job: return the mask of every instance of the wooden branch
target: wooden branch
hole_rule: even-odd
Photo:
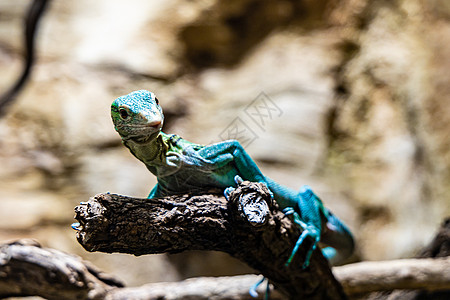
[[[115,287],[120,287],[124,285],[115,278],[104,274],[91,265],[85,262],[79,257],[51,249],[42,249],[38,243],[28,240],[22,240],[12,243],[0,245],[0,298],[15,296],[40,296],[50,300],[95,299],[102,299],[106,292]]]
[[[414,290],[450,290],[450,257],[435,259],[405,259],[386,261],[356,263],[333,268],[333,273],[342,284],[346,293],[350,296],[377,291],[386,291],[399,289]],[[181,299],[191,297],[198,299],[211,299],[218,295],[224,299],[248,299],[248,287],[259,278],[255,275],[244,275],[242,276],[207,278],[203,277],[190,279],[179,282],[167,283],[152,283],[140,287],[119,289],[110,292],[107,299],[111,300],[129,297],[136,299]],[[282,295],[271,295],[271,300],[283,299]]]
[[[403,299],[450,299],[450,288],[447,287],[445,290],[439,290],[437,291],[431,290],[436,284],[432,282],[429,282],[429,290],[428,287],[421,290],[416,289],[414,290],[400,290],[400,289],[382,292],[374,292],[370,294],[366,294],[363,298],[370,300],[392,299],[390,300]],[[419,253],[418,258],[441,258],[450,256],[450,217],[447,217],[442,223],[437,233],[431,242]],[[448,283],[448,268],[445,272],[434,278],[438,281],[443,280],[447,277],[447,285]],[[431,279],[426,276],[424,278],[417,276],[412,281],[417,278],[417,286],[423,286],[421,280],[427,280]],[[401,277],[402,270],[399,270],[399,273],[395,274]],[[420,270],[416,275],[422,273]],[[440,268],[440,266],[436,266],[436,268]]]
[[[433,290],[450,290],[450,257],[443,258],[413,259],[406,259],[387,261],[362,262],[333,268],[333,272],[344,288],[345,292],[349,295],[378,291],[385,291],[399,289],[406,289],[410,290],[421,289],[432,291]]]
[[[249,286],[258,281],[262,276],[248,275],[225,277],[202,277],[189,279],[178,282],[170,282],[152,283],[137,287],[123,288],[118,280],[99,271],[88,263],[75,255],[69,255],[53,249],[41,248],[36,242],[24,240],[11,243],[0,245],[0,298],[12,296],[41,296],[49,299],[78,300],[89,299],[105,299],[109,300],[130,299],[140,300],[175,299],[195,298],[200,300],[205,299],[251,299],[248,293]],[[349,295],[357,295],[362,292],[389,290],[397,289],[450,290],[449,268],[450,258],[440,258],[438,259],[418,259],[398,260],[379,262],[363,262],[334,268],[333,271],[341,282]],[[271,300],[286,299],[276,291],[271,293]],[[264,287],[260,286],[258,290],[260,294],[257,299],[262,299],[264,292]]]
[[[277,210],[264,187],[257,184],[246,183],[234,193],[229,201],[212,194],[196,196],[186,195],[157,200],[137,199],[107,194],[102,194],[77,207],[77,216],[82,223],[78,238],[87,248],[91,247],[139,254],[190,249],[207,249],[224,250],[262,270],[282,292],[289,293],[292,282],[306,288],[315,286],[316,290],[307,291],[309,299],[336,299],[336,295],[327,294],[320,289],[329,287],[327,283],[317,284],[317,280],[331,281],[331,287],[335,288],[333,280],[324,270],[324,260],[320,253],[314,253],[310,270],[302,271],[300,267],[304,253],[304,248],[288,268],[284,268],[284,261],[290,253],[289,243],[296,242],[299,229],[285,216]],[[66,254],[56,250],[42,248],[35,241],[21,240],[0,246],[0,298],[15,296],[41,296],[48,299],[107,299],[111,300],[129,298],[138,299],[182,299],[186,298],[207,299],[249,299],[248,287],[257,281],[258,276],[252,275],[229,277],[189,279],[181,282],[155,283],[133,288],[124,288],[118,280],[101,272],[77,256]],[[358,295],[362,292],[396,290],[390,297],[394,299],[403,299],[408,290],[416,289],[415,294],[425,296],[434,295],[433,291],[445,291],[435,294],[445,297],[450,289],[450,260],[449,256],[450,234],[450,217],[443,224],[435,238],[419,256],[442,257],[431,259],[413,259],[378,262],[365,262],[334,268],[333,272],[350,295]],[[370,294],[369,299],[384,299],[386,294]],[[129,239],[141,241],[143,245],[127,244]],[[283,299],[283,295],[274,293],[272,299]],[[215,230],[216,236],[211,236],[210,228]],[[297,298],[296,294],[290,294],[290,298]],[[185,238],[177,241],[177,237]]]
[[[231,299],[250,300],[260,300],[264,299],[265,287],[261,286],[257,290],[259,294],[257,298],[251,297],[249,293],[249,287],[262,278],[261,276],[253,275],[239,275],[241,276],[221,277],[200,277],[188,279],[178,282],[169,282],[151,283],[138,287],[122,288],[109,291],[104,300],[120,300],[124,299],[143,300],[158,300],[162,299],[167,300],[192,299],[201,300],[226,300]],[[270,300],[282,300],[287,298],[274,290],[270,295]]]
[[[259,280],[262,276],[248,275],[228,277],[202,277],[176,282],[167,282],[146,284],[140,287],[123,288],[123,284],[113,277],[101,272],[89,263],[74,255],[70,255],[54,249],[43,248],[36,242],[32,240],[19,240],[11,243],[0,245],[0,298],[10,297],[39,296],[49,299],[73,300],[120,299],[148,300],[171,299],[213,299],[217,300],[226,299],[250,299],[249,287]],[[271,300],[285,299],[279,293],[271,293]],[[264,286],[259,286],[260,296],[256,299],[262,299],[264,295]]]
[[[79,242],[87,251],[119,252],[137,255],[156,253],[173,253],[188,250],[216,250],[226,252],[243,261],[260,272],[271,281],[276,288],[293,299],[346,299],[343,289],[333,276],[326,260],[318,250],[313,253],[310,266],[307,270],[302,270],[302,264],[305,257],[307,244],[302,245],[291,264],[287,268],[285,264],[301,231],[290,219],[277,209],[276,203],[272,200],[266,187],[257,183],[243,182],[230,196],[230,200],[215,194],[193,195],[182,195],[156,199],[140,199],[111,194],[100,194],[76,207],[76,218],[81,224],[77,236]]]

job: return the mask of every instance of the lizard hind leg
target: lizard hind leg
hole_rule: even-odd
[[[300,226],[303,230],[294,247],[289,258],[284,265],[289,266],[298,250],[300,246],[303,242],[308,236],[312,238],[313,243],[308,250],[302,267],[304,269],[308,267],[310,262],[311,256],[314,250],[315,250],[320,239],[320,232],[314,225],[309,225],[302,220],[297,212],[293,208],[289,207],[283,210],[286,215],[293,215],[294,221],[296,224]]]
[[[338,219],[334,214],[325,207],[320,199],[312,190],[309,186],[303,186],[299,193],[299,205],[301,216],[301,220],[306,224],[308,229],[315,230],[315,235],[310,237],[316,238],[316,244],[319,240],[329,247],[322,248],[323,255],[327,258],[331,265],[341,263],[353,254],[354,246],[354,240],[350,231],[343,222]],[[323,217],[326,221],[326,226],[328,230],[322,231],[322,223]]]
[[[304,261],[303,268],[309,267],[311,256],[313,252],[316,248],[321,236],[322,230],[321,221],[321,210],[324,210],[321,200],[315,195],[310,187],[305,185],[301,189],[296,197],[298,212],[292,207],[288,207],[283,211],[288,215],[293,215],[294,222],[302,228],[303,230],[294,247],[289,258],[286,263],[286,267],[290,264],[298,249],[305,239],[309,236],[312,240],[312,244],[308,250]]]
[[[270,289],[269,280],[265,277],[264,277],[256,283],[249,289],[249,295],[250,293],[251,297],[256,298],[258,297],[257,289],[263,282],[267,280],[266,290],[265,293],[264,300],[268,300],[270,297]]]

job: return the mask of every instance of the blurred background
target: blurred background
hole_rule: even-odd
[[[165,112],[165,132],[178,134],[195,143],[208,143],[230,138],[239,139],[267,176],[295,189],[304,184],[311,185],[328,207],[350,226],[357,240],[356,259],[377,260],[410,257],[431,240],[443,218],[450,215],[450,2],[445,0],[405,0],[401,1],[333,0],[167,0],[122,0],[72,1],[52,0],[40,23],[37,39],[37,61],[30,81],[0,121],[0,243],[25,237],[36,239],[45,246],[77,254],[124,280],[130,286],[149,282],[177,280],[192,276],[241,274],[252,270],[223,253],[192,252],[173,255],[149,255],[140,257],[118,254],[87,253],[76,241],[76,233],[71,228],[75,206],[97,193],[110,192],[145,198],[157,180],[122,145],[110,119],[110,104],[117,97],[137,89],[147,89],[155,92]],[[0,91],[6,91],[20,74],[24,58],[22,36],[24,17],[31,0],[1,0],[0,5]]]

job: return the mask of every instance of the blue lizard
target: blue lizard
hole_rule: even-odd
[[[166,134],[161,131],[164,119],[163,112],[158,100],[153,93],[145,90],[139,90],[118,98],[111,104],[111,115],[116,130],[120,135],[124,144],[134,156],[143,162],[151,173],[157,177],[157,183],[147,198],[153,198],[189,192],[201,191],[211,187],[223,189],[226,197],[234,186],[242,179],[250,181],[263,183],[268,187],[279,206],[287,214],[293,214],[295,223],[302,227],[303,231],[286,263],[290,263],[302,242],[309,236],[312,240],[312,244],[308,251],[302,267],[306,268],[309,264],[311,255],[320,240],[328,246],[322,250],[325,256],[333,263],[337,263],[349,257],[353,251],[354,245],[353,237],[347,227],[325,207],[322,202],[313,192],[310,187],[304,186],[298,191],[290,189],[279,184],[262,174],[260,170],[238,141],[230,140],[208,145],[203,145],[192,143],[174,134]]]

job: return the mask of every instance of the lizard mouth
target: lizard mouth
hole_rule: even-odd
[[[154,128],[158,128],[158,129],[162,127],[162,122],[161,121],[157,121],[153,122],[144,124],[128,124],[120,126],[117,127],[124,128],[134,128],[139,129]]]
[[[119,126],[117,128],[121,135],[123,140],[131,140],[137,143],[143,144],[148,142],[154,139],[160,132],[162,126],[162,122],[152,122],[154,123],[140,124],[130,124]]]

